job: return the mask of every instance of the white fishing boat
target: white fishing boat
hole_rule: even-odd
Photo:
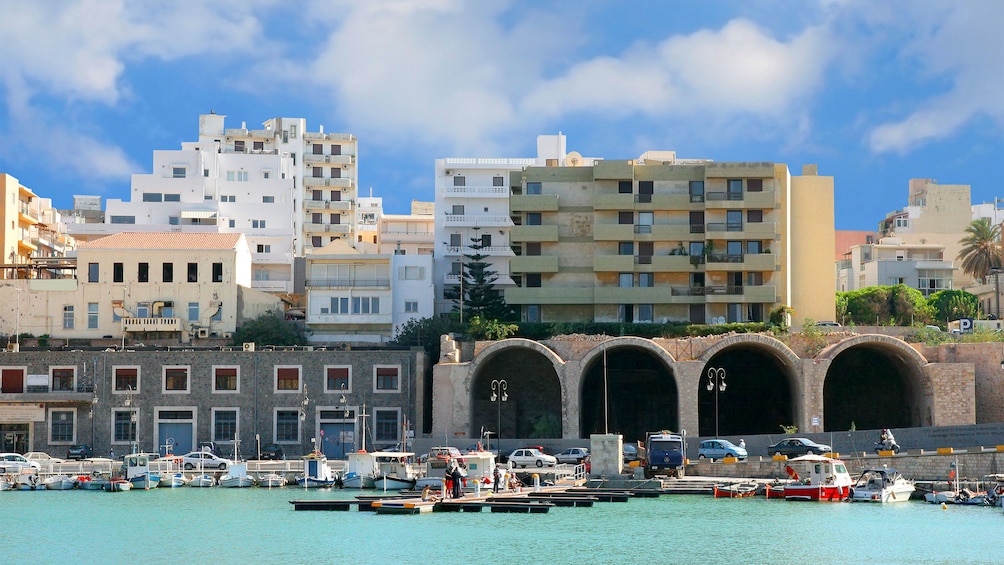
[[[247,473],[247,463],[234,463],[229,466],[228,472],[219,478],[219,486],[226,488],[242,488],[254,486],[255,482],[254,478]]]
[[[785,470],[794,481],[784,486],[784,496],[786,500],[802,500],[822,502],[837,502],[845,500],[849,496],[852,481],[843,461],[817,455],[808,454],[790,460]]]
[[[887,468],[865,469],[851,488],[850,500],[854,502],[875,502],[884,503],[908,501],[915,490],[913,483],[900,475],[895,469]]]
[[[304,463],[304,473],[296,477],[297,483],[304,488],[322,488],[335,486],[337,482],[338,477],[328,465],[326,456],[318,450],[303,457]]]
[[[44,484],[40,478],[36,469],[32,468],[23,468],[16,476],[16,490],[26,491],[37,490],[45,490]]]
[[[462,454],[439,457],[430,456],[426,461],[424,474],[416,480],[416,488],[423,488],[427,486],[437,489],[442,487],[446,469],[451,460],[455,460],[460,468],[463,477],[462,490],[474,492],[479,488],[484,489],[491,489],[494,481],[493,472],[496,465],[496,456],[494,452],[488,451],[471,451]]]
[[[363,450],[347,454],[346,468],[341,478],[343,488],[362,489],[369,489],[374,488],[376,476],[379,476],[379,469],[374,453],[367,452]]]
[[[415,454],[408,452],[391,452],[381,451],[372,453],[376,460],[378,474],[374,480],[375,488],[386,490],[398,490],[415,488],[420,472],[410,461]]]
[[[46,477],[43,481],[44,488],[48,490],[72,490],[76,485],[76,481],[69,476],[62,474]]]
[[[285,477],[277,473],[269,473],[267,474],[259,475],[257,478],[257,483],[259,487],[270,488],[277,488],[286,486],[286,481]]]
[[[179,471],[171,474],[163,475],[159,486],[162,488],[176,488],[188,486],[191,478]]]
[[[95,470],[89,474],[76,477],[77,488],[84,490],[105,490],[106,485],[111,481],[111,474]]]
[[[113,477],[104,487],[105,492],[125,492],[131,490],[134,484],[122,477]]]
[[[201,474],[192,476],[188,484],[189,487],[198,488],[215,487],[217,482],[215,477],[209,474],[203,473]]]
[[[0,475],[0,491],[14,490],[16,486],[16,477],[12,475]]]
[[[161,479],[161,475],[150,470],[150,455],[142,453],[125,455],[122,467],[122,476],[134,486],[139,489],[148,489],[157,488]]]
[[[459,459],[463,456],[456,447],[439,446],[431,448],[429,453],[424,462],[424,471],[416,482],[416,488],[421,489],[427,486],[435,489],[439,489],[443,487],[444,474],[448,466],[453,459]]]

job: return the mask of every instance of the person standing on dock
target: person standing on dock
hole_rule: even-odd
[[[452,497],[456,499],[457,498],[461,498],[461,482],[463,479],[463,473],[458,465],[454,465],[451,473],[452,485]]]
[[[497,463],[493,471],[493,493],[497,494],[499,491],[499,486],[502,479],[502,475],[500,467],[500,464]]]
[[[451,492],[453,488],[453,478],[452,480],[454,463],[451,460],[447,465],[445,470],[444,479],[443,495],[444,499],[450,498]]]

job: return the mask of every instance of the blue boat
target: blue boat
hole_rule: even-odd
[[[161,480],[161,474],[150,471],[150,458],[148,454],[139,453],[125,456],[122,468],[122,474],[125,479],[131,483],[134,488],[141,489],[150,489],[157,488]]]
[[[304,461],[304,473],[296,477],[297,484],[304,488],[318,488],[331,487],[336,485],[338,480],[337,476],[330,468],[327,463],[327,459],[323,453],[316,451],[303,457]]]

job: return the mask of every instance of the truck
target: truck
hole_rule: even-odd
[[[684,435],[665,430],[653,432],[647,432],[645,444],[646,451],[645,460],[645,474],[648,479],[658,475],[673,475],[677,478],[681,478],[685,475],[686,453],[686,444]]]

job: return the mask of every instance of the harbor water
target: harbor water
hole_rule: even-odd
[[[1004,528],[1004,515],[1000,508],[940,506],[917,502],[887,505],[852,503],[801,503],[759,498],[721,499],[697,495],[669,495],[620,503],[598,503],[590,508],[552,508],[548,514],[438,513],[404,516],[360,512],[294,511],[290,499],[353,498],[359,491],[284,489],[160,489],[111,494],[91,491],[0,492],[0,523],[5,561],[36,563],[281,563],[350,563],[354,565],[393,563],[649,563],[1004,563],[998,535]]]

